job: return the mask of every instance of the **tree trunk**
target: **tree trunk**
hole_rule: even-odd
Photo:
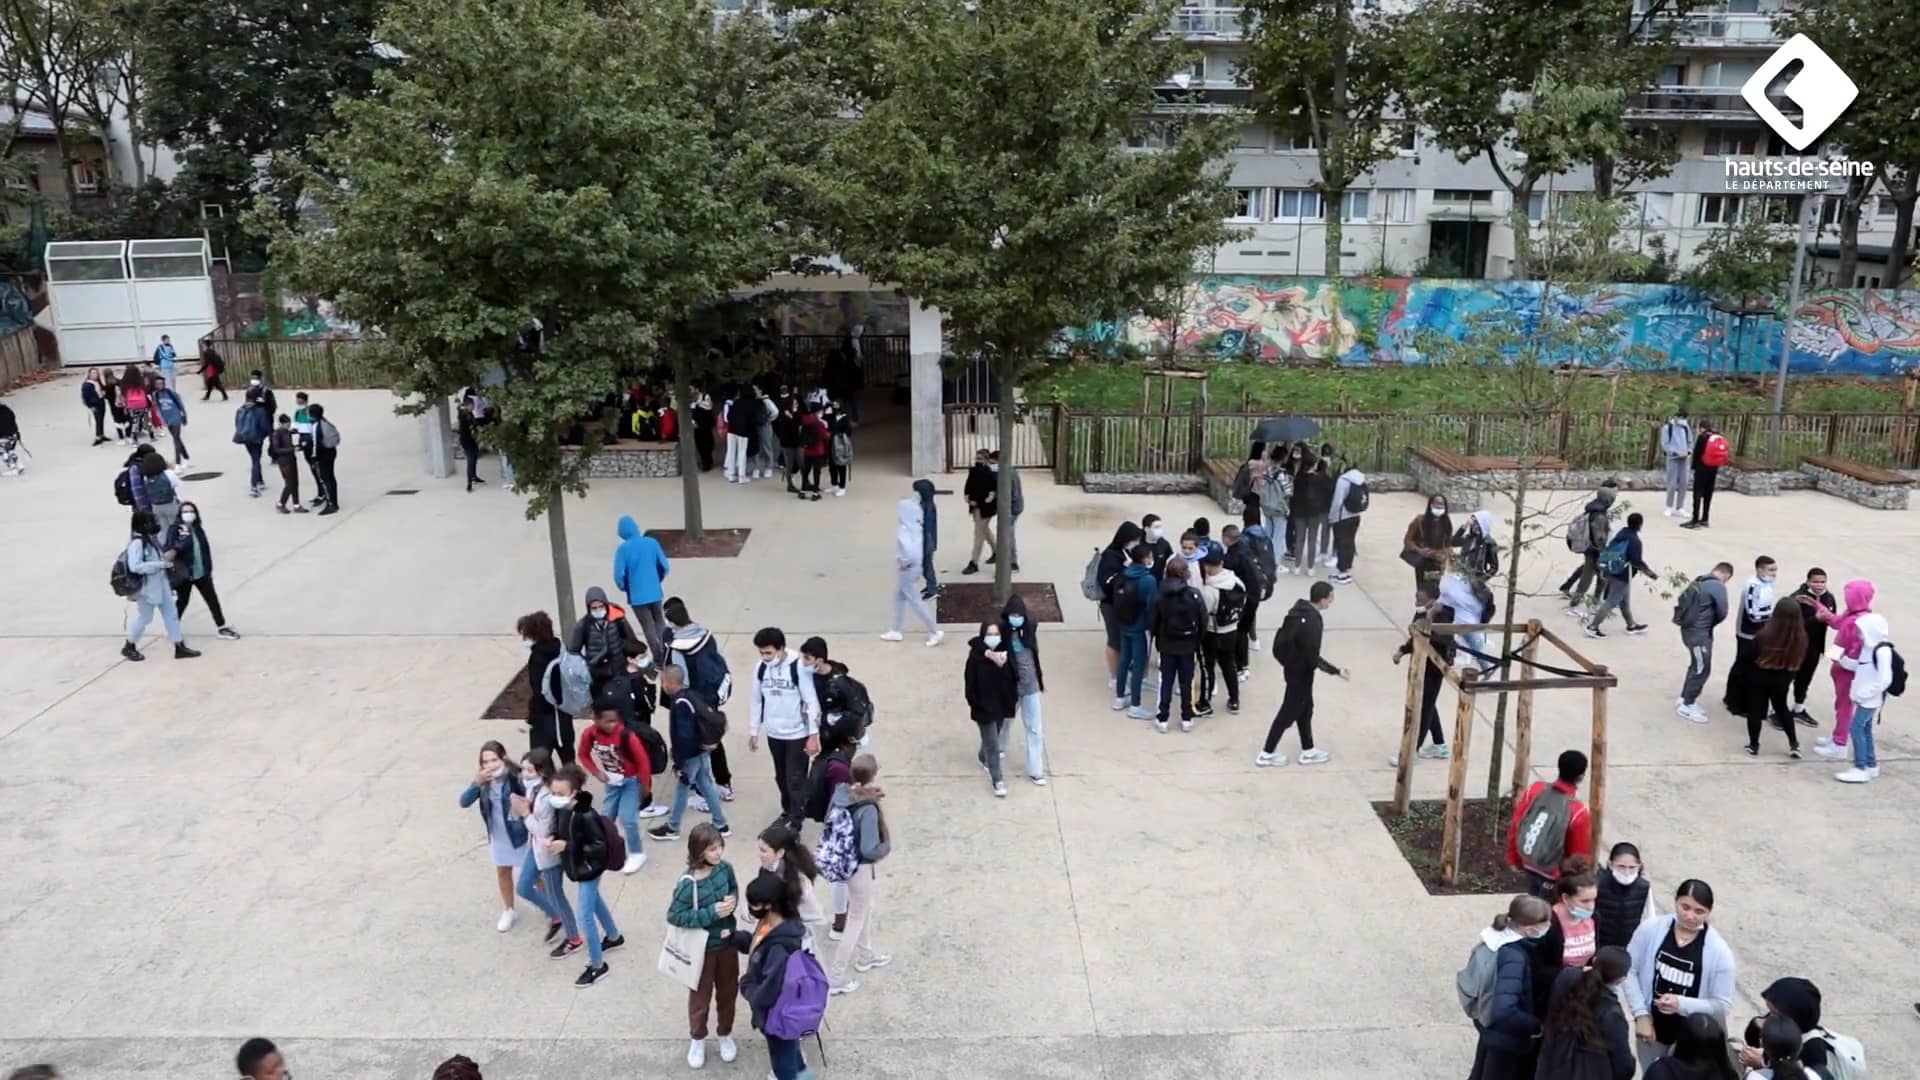
[[[1510,678],[1511,663],[1505,659],[1514,649],[1512,638],[1521,561],[1525,539],[1523,527],[1526,512],[1524,506],[1530,472],[1523,457],[1515,474],[1513,526],[1509,539],[1507,578],[1502,616],[1505,627],[1501,632],[1499,653],[1502,659],[1497,670],[1498,678]],[[1489,772],[1486,797],[1490,805],[1500,797],[1506,718],[1509,694],[1503,690],[1497,695],[1491,744]],[[1530,423],[1522,447],[1523,456],[1534,454]],[[1518,674],[1525,678],[1530,672],[1523,668]]]
[[[678,411],[679,423],[676,429],[683,498],[683,526],[686,538],[693,543],[705,539],[697,452],[691,426],[692,420],[691,402],[692,398],[690,364],[685,349],[676,349],[673,367],[673,400]]]
[[[1528,216],[1530,199],[1537,178],[1526,172],[1510,189],[1512,194],[1512,207],[1509,217],[1514,239],[1514,256],[1512,277],[1516,280],[1532,280],[1534,276],[1533,241],[1531,233],[1531,223]]]
[[[57,156],[63,176],[63,183],[67,196],[68,210],[77,215],[79,211],[79,195],[77,182],[73,168],[75,161],[69,149],[63,125],[57,119],[54,124],[54,139]]]
[[[1594,199],[1599,202],[1610,202],[1615,196],[1615,162],[1611,155],[1604,152],[1597,152],[1592,159],[1591,165]]]
[[[1014,458],[1012,451],[1017,413],[1015,381],[1020,365],[1018,357],[1003,356],[996,362],[999,367],[998,442],[1000,465],[996,477],[996,538],[995,553],[994,596],[1003,604],[1012,593],[1012,567],[1017,554],[1013,526],[1012,497]]]
[[[1324,275],[1336,279],[1344,277],[1341,254],[1343,238],[1342,219],[1346,189],[1344,183],[1336,190],[1329,181],[1324,180],[1322,185],[1324,234]],[[1338,360],[1336,335],[1334,360]]]
[[[578,618],[572,577],[565,516],[565,490],[557,484],[550,489],[546,511],[549,527],[549,537],[559,619],[558,624],[563,635],[569,632]]]
[[[1862,210],[1871,182],[1867,178],[1855,177],[1850,180],[1848,189],[1843,196],[1840,215],[1839,256],[1835,284],[1843,288],[1851,287],[1856,277],[1858,261],[1859,233]]]
[[[1916,199],[1920,197],[1920,176],[1910,176],[1896,197],[1896,211],[1893,236],[1889,246],[1887,278],[1883,281],[1883,288],[1897,292],[1911,275],[1912,267],[1908,264],[1913,257],[1913,251],[1910,243],[1914,229]]]

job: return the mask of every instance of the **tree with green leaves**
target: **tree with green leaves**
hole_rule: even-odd
[[[15,133],[26,110],[36,110],[47,116],[62,171],[70,177],[80,144],[97,136],[85,118],[97,95],[96,86],[104,65],[118,53],[114,24],[103,18],[92,0],[0,0],[0,77],[18,97],[7,103],[14,111]],[[78,209],[80,192],[70,178],[66,185],[69,209]]]
[[[835,130],[807,188],[834,249],[874,280],[889,282],[943,313],[955,353],[989,357],[999,381],[999,446],[1013,446],[1019,385],[1047,363],[1063,330],[1148,312],[1161,314],[1199,257],[1236,235],[1225,223],[1233,203],[1222,161],[1233,132],[1213,121],[1187,125],[1179,142],[1161,152],[1135,153],[1125,144],[1156,107],[1155,88],[1188,62],[1184,46],[1165,35],[1173,3],[1146,0],[835,0],[820,17],[822,44],[846,42],[845,56],[889,57],[872,76],[859,64],[845,68],[851,119]],[[1012,462],[999,472],[999,536],[1010,536]],[[1011,592],[1011,559],[997,563],[996,593]]]
[[[423,412],[462,387],[489,382],[499,421],[486,428],[486,441],[506,455],[531,496],[528,515],[548,514],[560,611],[569,620],[575,604],[566,554],[563,494],[584,492],[587,461],[606,440],[602,403],[629,373],[671,353],[682,406],[699,357],[667,348],[671,333],[728,291],[760,281],[804,241],[783,225],[787,132],[808,130],[810,99],[789,81],[769,25],[758,19],[715,19],[710,8],[667,0],[399,0],[383,17],[378,35],[406,58],[378,76],[377,93],[339,105],[340,128],[316,142],[311,163],[290,165],[320,213],[277,234],[273,259],[297,289],[333,298],[342,315],[380,331],[373,354],[410,412]],[[272,226],[279,207],[269,195],[254,212],[254,223]],[[690,483],[689,526],[698,528],[697,486]]]
[[[1696,251],[1697,261],[1683,277],[1686,283],[1709,294],[1718,302],[1743,309],[1770,309],[1779,304],[1786,294],[1791,274],[1793,218],[1788,216],[1783,204],[1759,201],[1763,196],[1751,196],[1762,211],[1742,213],[1736,223],[1714,230]]]
[[[1404,21],[1399,9],[1348,0],[1250,0],[1242,16],[1248,20],[1248,49],[1239,74],[1255,91],[1255,115],[1275,131],[1296,137],[1310,136],[1317,151],[1321,179],[1314,185],[1321,197],[1325,233],[1324,256],[1325,274],[1341,275],[1342,223],[1346,191],[1376,165],[1393,157],[1411,122],[1395,119],[1399,81],[1396,70]]]

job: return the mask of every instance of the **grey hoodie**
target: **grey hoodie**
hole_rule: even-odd
[[[1698,590],[1704,602],[1695,609],[1689,623],[1680,627],[1683,641],[1690,644],[1704,644],[1711,641],[1715,628],[1726,619],[1729,613],[1729,602],[1724,584],[1715,575],[1709,574],[1696,579],[1692,587]]]
[[[1691,458],[1693,450],[1693,432],[1688,418],[1675,416],[1662,424],[1660,437],[1661,449],[1668,458]]]
[[[848,810],[856,830],[857,852],[858,861],[863,864],[877,863],[890,854],[890,842],[882,839],[879,830],[880,813],[876,804],[868,800],[854,801],[850,785],[843,784],[836,788],[831,799],[831,806]]]

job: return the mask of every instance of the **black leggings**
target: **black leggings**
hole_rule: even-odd
[[[806,457],[804,461],[802,474],[803,478],[802,487],[804,491],[813,492],[820,492],[820,476],[825,459],[820,457]]]
[[[1692,497],[1692,519],[1706,524],[1709,518],[1711,502],[1715,490],[1718,468],[1701,466],[1695,468]]]
[[[217,628],[225,628],[226,622],[221,605],[210,574],[195,581],[175,584],[176,616],[183,616],[188,609],[192,593],[197,587],[211,614]]]
[[[836,488],[845,489],[847,482],[849,466],[840,464],[829,464],[829,476],[831,484]]]
[[[1801,666],[1795,673],[1792,682],[1793,700],[1796,707],[1804,705],[1810,685],[1817,672],[1825,652],[1824,643],[1810,640],[1808,650]]]
[[[102,402],[91,408],[93,419],[96,439],[105,441],[104,428],[106,413],[106,404]]]
[[[1437,707],[1437,701],[1446,676],[1430,663],[1423,677],[1422,701],[1419,732],[1415,749],[1429,741],[1436,746],[1444,746],[1446,741],[1443,728]]]
[[[1750,747],[1758,747],[1760,735],[1769,712],[1782,722],[1790,749],[1798,751],[1796,724],[1787,708],[1787,693],[1796,672],[1792,669],[1782,670],[1764,668],[1749,663],[1747,681],[1743,693]]]
[[[546,718],[529,718],[529,740],[531,748],[547,748],[555,754],[562,764],[572,764],[575,760],[575,745],[574,719],[556,708],[550,710]]]

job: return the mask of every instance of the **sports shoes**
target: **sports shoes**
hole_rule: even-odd
[[[1856,784],[1862,784],[1870,782],[1873,778],[1872,771],[1856,767],[1836,774],[1835,779],[1843,783]]]
[[[616,936],[603,938],[602,945],[602,949],[603,953],[622,947],[626,944],[624,936]]]
[[[1663,507],[1663,516],[1671,518],[1675,513],[1674,509],[1670,507]]]
[[[130,661],[139,662],[145,659],[144,655],[140,653],[134,644],[130,641],[124,643],[120,653],[124,658]]]
[[[1646,633],[1649,628],[1647,624],[1634,624],[1626,627],[1625,632],[1630,635],[1640,635]]]
[[[703,1068],[706,1060],[706,1053],[704,1039],[690,1040],[689,1048],[686,1059],[689,1068],[694,1069]]]
[[[1127,709],[1126,715],[1131,719],[1142,720],[1149,720],[1155,717],[1153,713],[1140,706],[1135,706]]]
[[[738,1045],[735,1039],[730,1036],[719,1036],[718,1043],[719,1055],[722,1063],[731,1063],[737,1060],[738,1054]]]
[[[926,647],[937,647],[943,640],[946,633],[942,630],[936,630],[929,634],[925,642]]]
[[[1262,752],[1257,754],[1255,761],[1257,767],[1275,767],[1287,765],[1289,757],[1283,752],[1268,753]]]
[[[1203,718],[1211,717],[1214,712],[1210,702],[1202,702],[1195,708],[1194,712],[1195,716]]]
[[[1180,728],[1183,733],[1191,733],[1194,729],[1194,721],[1191,719],[1183,719],[1180,723]]]
[[[1830,760],[1844,760],[1851,757],[1851,752],[1849,748],[1838,744],[1829,743],[1825,745],[1817,746],[1815,750],[1816,756]]]
[[[559,921],[551,921],[549,925],[544,941],[550,944],[562,931],[563,927],[563,923]]]
[[[1792,715],[1793,719],[1803,726],[1812,727],[1817,726],[1817,721],[1802,707],[1795,707],[1792,711]]]
[[[625,861],[621,872],[626,875],[637,873],[646,863],[647,859],[646,852],[641,852],[629,854]]]
[[[1116,697],[1112,700],[1111,707],[1113,711],[1124,711],[1127,707],[1127,703],[1125,697]]]
[[[1007,798],[1007,789],[1004,782],[994,782],[992,786],[993,795],[997,798]]]
[[[588,966],[576,980],[574,984],[575,988],[589,988],[604,980],[610,972],[610,966],[604,961],[596,967]]]
[[[637,814],[638,818],[654,818],[666,816],[671,809],[664,803],[654,803],[640,809]]]
[[[965,565],[961,571],[962,575],[971,575],[979,572],[979,565],[975,562],[970,562]]]
[[[704,813],[711,813],[711,808],[709,802],[702,796],[697,794],[689,795],[689,807],[697,812]]]
[[[1336,584],[1345,585],[1353,584],[1354,580],[1353,576],[1349,573],[1337,573],[1330,578],[1330,581]]]
[[[1034,785],[1043,787],[1048,785],[1048,778],[1045,776],[1034,776],[1029,778]]]
[[[843,982],[830,986],[829,993],[831,997],[850,993],[859,989],[860,983],[857,979]]]
[[[1596,626],[1590,625],[1583,625],[1583,633],[1590,638],[1603,638],[1606,636],[1605,632]]]
[[[1330,753],[1318,748],[1304,751],[1298,757],[1299,763],[1303,765],[1313,765],[1327,763],[1330,759]]]
[[[177,659],[188,659],[201,657],[202,653],[197,650],[192,649],[183,642],[178,642],[174,644],[174,657]]]
[[[583,939],[575,937],[561,940],[549,954],[551,959],[562,959],[581,949],[584,943]]]
[[[228,640],[239,640],[241,636],[229,627],[222,626],[218,628],[217,633],[219,637]],[[1811,723],[1811,719],[1807,722]]]
[[[1415,755],[1418,758],[1445,760],[1451,758],[1450,746],[1446,744],[1430,744],[1416,750]]]
[[[897,630],[888,630],[880,635],[881,640],[892,642],[899,642],[903,640],[903,634]]]
[[[843,937],[847,916],[844,912],[834,916],[829,933],[830,940],[839,940]]]
[[[1710,723],[1710,717],[1702,707],[1695,704],[1686,706],[1676,711],[1683,717],[1692,723],[1701,724]]]
[[[1585,618],[1585,612],[1583,608],[1577,604],[1573,604],[1566,608],[1564,612],[1567,616],[1578,619]]]
[[[1757,744],[1747,744],[1744,748],[1748,756],[1756,758],[1759,754],[1759,748]]]
[[[856,972],[863,973],[885,967],[890,964],[893,958],[888,954],[875,952],[870,954],[864,959],[856,959],[853,966]]]
[[[1169,729],[1169,725],[1167,721],[1163,720],[1155,720],[1155,727],[1157,732],[1163,734],[1168,733]]]
[[[715,829],[722,838],[730,838],[732,831],[730,824],[718,824]]]
[[[517,923],[517,910],[509,909],[503,911],[496,923],[496,932],[506,933]]]
[[[663,824],[646,831],[649,837],[662,841],[671,841],[680,839],[680,831],[670,824]]]
[[[1238,714],[1241,710],[1241,704],[1238,700],[1228,702],[1228,711],[1233,714]]]

